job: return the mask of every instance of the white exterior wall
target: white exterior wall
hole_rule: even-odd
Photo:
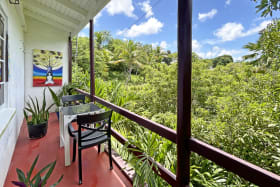
[[[33,67],[32,63],[33,59],[32,50],[35,49],[59,51],[63,53],[63,84],[68,82],[68,38],[69,34],[65,32],[56,29],[51,26],[39,22],[31,18],[26,17],[26,22],[28,27],[25,36],[25,69],[24,67],[25,73],[25,100],[27,100],[29,96],[33,97],[37,96],[40,104],[42,100],[43,91],[44,87],[33,87]],[[52,99],[50,94],[48,90],[46,90],[46,95],[47,103],[52,103]],[[62,87],[50,87],[56,91]],[[53,107],[52,110],[53,112],[55,107]]]
[[[0,186],[3,186],[7,173],[13,153],[14,149],[23,119],[23,115],[22,111],[24,106],[24,44],[23,46],[24,38],[24,33],[21,27],[21,22],[19,17],[14,7],[6,3],[8,2],[4,0],[0,0],[0,7],[2,11],[3,11],[7,18],[8,29],[9,39],[9,72],[8,93],[8,97],[7,108],[1,109],[0,114]]]
[[[67,83],[68,77],[68,33],[57,30],[52,27],[27,17],[26,18],[27,30],[25,33],[21,27],[22,23],[18,13],[14,7],[16,5],[11,5],[5,0],[0,0],[0,9],[3,10],[7,17],[8,21],[9,49],[9,71],[8,94],[7,108],[0,109],[0,187],[4,185],[5,180],[10,164],[23,120],[23,113],[24,103],[29,95],[32,97],[37,96],[40,103],[42,99],[43,87],[33,87],[32,77],[33,73],[32,58],[32,49],[42,49],[55,51],[59,51],[63,53],[63,83]],[[48,91],[46,89],[46,96],[48,104],[52,103],[51,97]],[[61,87],[52,87],[56,91]]]

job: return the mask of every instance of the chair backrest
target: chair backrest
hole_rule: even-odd
[[[76,105],[78,100],[80,102],[78,103],[83,103],[84,105],[85,101],[85,95],[69,95],[65,96],[62,96],[62,100],[63,106],[67,106]]]
[[[112,110],[109,111],[97,114],[93,114],[79,115],[77,116],[78,130],[78,142],[79,146],[81,146],[81,142],[88,141],[98,138],[103,137],[101,136],[106,136],[110,137],[111,133],[111,124]],[[87,138],[93,133],[97,131],[106,132],[104,135],[93,138]],[[84,129],[89,130],[87,131],[89,132],[82,136],[84,137],[81,136],[82,132],[83,128]],[[89,124],[96,124],[98,123],[101,125],[99,126],[94,128]],[[105,127],[106,125],[106,129]]]

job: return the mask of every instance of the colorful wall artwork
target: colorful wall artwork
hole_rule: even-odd
[[[61,52],[52,51],[44,50],[33,49],[33,87],[57,86],[62,86],[62,81],[63,65],[62,60],[63,56]]]

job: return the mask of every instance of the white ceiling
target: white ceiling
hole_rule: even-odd
[[[23,5],[23,12],[24,16],[30,17],[44,23],[44,24],[48,24],[60,30],[71,33],[72,35],[76,35],[89,21],[91,19],[111,0],[25,0],[22,1]]]

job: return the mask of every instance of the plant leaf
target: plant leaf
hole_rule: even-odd
[[[50,176],[53,171],[56,164],[56,161],[55,161],[51,163],[50,166],[49,170],[48,171],[42,178],[42,185],[45,185],[47,181],[47,180]]]
[[[31,181],[31,182],[35,182],[33,181],[35,180],[37,176],[39,176],[47,169],[52,166],[53,163],[51,163],[49,164],[42,169],[35,175]]]
[[[50,187],[54,187],[58,185],[61,181],[63,179],[64,175],[62,175],[56,183],[50,186]]]
[[[27,187],[26,186],[23,182],[13,181],[12,182],[13,184],[17,186],[23,187]]]
[[[26,180],[25,175],[23,172],[22,170],[21,172],[21,170],[17,168],[16,170],[18,177],[19,181],[22,182],[26,183],[27,182],[27,178]]]
[[[30,178],[34,168],[38,160],[39,156],[38,154],[36,157],[36,158],[32,164],[32,165],[27,174],[27,180],[30,181]]]

